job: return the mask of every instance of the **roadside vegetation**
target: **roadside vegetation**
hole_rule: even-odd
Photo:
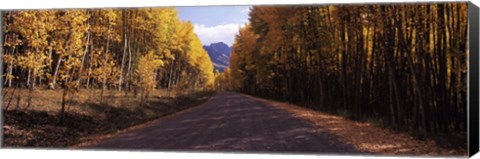
[[[37,147],[64,147],[81,142],[92,135],[109,133],[164,116],[202,103],[212,94],[214,79],[213,66],[208,55],[194,31],[192,23],[180,21],[175,8],[137,8],[135,9],[90,9],[6,11],[3,15],[4,32],[3,45],[3,73],[2,107],[4,126],[3,146],[10,147],[32,146]]]
[[[313,109],[340,115],[355,121],[367,121],[381,125],[396,131],[407,132],[419,139],[434,139],[441,145],[466,150],[467,146],[467,63],[468,51],[467,26],[467,3],[420,3],[414,4],[325,5],[319,6],[252,6],[248,25],[240,29],[233,45],[230,60],[230,65],[223,74],[217,76],[217,87],[263,97],[297,104]]]
[[[91,90],[83,89],[78,91],[74,97],[67,99],[66,104],[66,110],[63,121],[60,120],[61,116],[59,106],[62,101],[61,96],[62,92],[60,90],[38,89],[34,91],[31,106],[26,108],[27,98],[19,99],[20,95],[29,91],[24,89],[19,91],[19,96],[14,97],[14,101],[8,109],[3,109],[3,146],[8,147],[65,147],[93,140],[98,136],[115,132],[187,109],[201,104],[207,100],[213,95],[213,91],[200,91],[193,93],[185,93],[163,90],[156,90],[151,92],[149,96],[142,99],[138,96],[131,95],[125,96],[125,94],[114,90],[105,92],[107,95],[102,103],[100,95],[101,90]],[[3,103],[4,105],[8,103],[9,97]]]

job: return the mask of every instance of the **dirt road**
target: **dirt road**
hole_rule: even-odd
[[[328,133],[326,129],[315,126],[307,121],[295,117],[285,111],[254,99],[237,93],[223,92],[216,95],[204,104],[182,113],[165,119],[161,119],[141,128],[119,134],[89,147],[88,148],[111,150],[119,150],[123,149],[134,150],[192,151],[250,152],[273,152],[296,153],[316,153],[320,154],[331,153],[354,154],[359,152],[351,146],[342,143],[332,135]]]

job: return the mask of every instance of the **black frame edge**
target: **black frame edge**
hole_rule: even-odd
[[[479,9],[476,5],[469,1],[468,6],[468,14],[469,36],[469,49],[469,61],[468,72],[469,76],[468,89],[468,120],[468,149],[470,158],[479,151],[479,29]]]

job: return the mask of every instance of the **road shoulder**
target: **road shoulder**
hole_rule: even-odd
[[[119,130],[115,132],[107,134],[97,135],[90,136],[84,139],[83,140],[85,141],[80,143],[67,147],[73,149],[86,148],[93,145],[100,143],[102,141],[119,136],[120,135],[128,133],[157,124],[163,121],[171,119],[186,113],[194,111],[205,105],[211,101],[217,94],[213,94],[208,100],[196,106],[177,112],[160,118],[145,122],[145,123],[132,126],[125,129]]]
[[[377,154],[390,155],[412,155],[435,156],[466,156],[468,152],[460,152],[456,150],[451,150],[439,147],[433,140],[419,140],[405,133],[399,132],[395,132],[386,128],[382,128],[369,123],[358,122],[349,120],[339,116],[331,115],[317,111],[286,103],[274,101],[243,94],[243,95],[264,103],[267,103],[279,109],[285,110],[289,112],[294,116],[308,121],[315,125],[328,129],[330,133],[336,136],[342,142],[352,145],[358,150]]]

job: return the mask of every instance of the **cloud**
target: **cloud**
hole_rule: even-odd
[[[250,8],[244,8],[246,9],[242,9],[241,12],[242,13],[248,13],[250,10]]]
[[[210,27],[206,27],[205,25],[201,24],[194,24],[194,26],[195,32],[200,39],[203,45],[208,45],[212,43],[219,42],[223,42],[230,46],[232,45],[236,34],[238,33],[239,28],[243,26],[245,24],[238,23],[240,24],[234,23],[229,23],[231,24],[226,24],[218,25]]]

